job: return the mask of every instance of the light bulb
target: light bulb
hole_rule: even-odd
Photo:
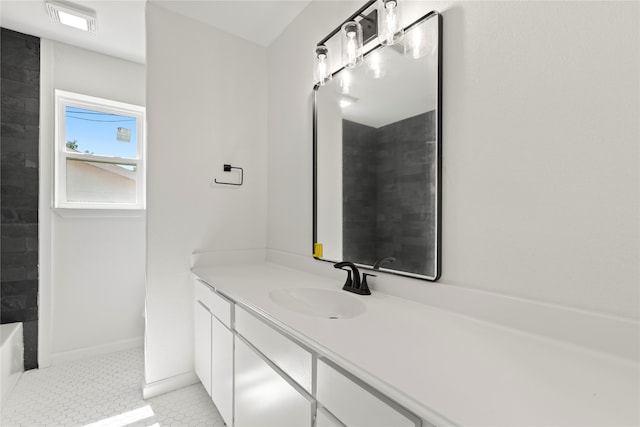
[[[326,60],[326,56],[324,55],[320,55],[318,58],[318,63],[319,75],[323,75],[322,76],[326,75],[327,67]]]
[[[380,19],[380,32],[379,36],[380,42],[384,45],[391,45],[397,43],[402,39],[404,32],[402,25],[401,12],[398,2],[398,0],[379,0],[378,12]]]
[[[85,31],[89,31],[89,24],[88,20],[84,17],[79,16],[65,12],[61,10],[58,13],[60,23],[69,26]]]
[[[388,44],[392,44],[397,24],[397,18],[395,9],[396,7],[396,3],[391,1],[386,4],[387,14],[385,21],[387,41]]]
[[[362,51],[363,43],[362,27],[357,21],[350,21],[343,24],[341,33],[342,45],[342,51],[343,65],[348,68],[353,68],[360,64],[363,59],[363,55]]]
[[[356,62],[356,51],[355,32],[350,32],[346,34],[348,39],[347,44],[346,50],[347,58],[347,64],[344,64],[348,67],[354,67]]]
[[[330,70],[329,58],[328,54],[328,50],[325,45],[316,46],[315,53],[314,76],[315,82],[320,85],[324,85],[326,83],[331,80],[332,76]]]

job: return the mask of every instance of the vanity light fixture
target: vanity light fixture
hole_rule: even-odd
[[[314,75],[314,80],[317,84],[321,86],[325,84],[331,80],[332,76],[330,67],[329,56],[329,52],[326,46],[321,44],[315,47],[315,52]]]
[[[332,77],[332,72],[329,59],[329,53],[326,43],[334,36],[340,32],[342,37],[344,37],[343,48],[343,52],[344,66],[349,63],[352,68],[362,63],[364,41],[368,41],[374,38],[377,34],[377,9],[375,9],[367,15],[362,14],[375,4],[377,0],[368,0],[365,4],[318,43],[315,49],[314,70],[314,80],[317,85],[321,86],[327,83]],[[357,17],[360,21],[365,20],[366,24],[363,29],[362,23],[356,21]]]
[[[44,3],[50,17],[53,22],[68,26],[94,34],[96,33],[96,15],[94,11],[68,2],[58,2],[48,1]]]
[[[364,43],[368,43],[378,37],[379,44],[386,45],[392,45],[402,41],[404,34],[404,28],[401,13],[400,0],[368,0],[363,6],[317,44],[315,51],[314,74],[315,83],[321,86],[331,80],[332,75],[329,60],[329,53],[326,43],[334,36],[339,33],[342,47],[342,68],[355,68],[363,62],[364,54]],[[383,55],[379,54],[373,56],[367,63],[370,73],[376,78],[384,77],[386,66]],[[341,93],[349,93],[349,84],[344,85],[341,81]]]
[[[401,13],[401,8],[399,4],[399,0],[378,0],[379,32],[379,38],[382,45],[392,45],[397,43],[402,40],[404,32]]]
[[[348,68],[354,68],[363,62],[363,32],[361,24],[355,21],[349,21],[343,24],[341,32],[343,65]]]

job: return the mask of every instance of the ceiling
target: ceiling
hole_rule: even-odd
[[[262,46],[269,46],[277,37],[300,13],[312,0],[282,0],[278,1],[266,0],[255,1],[245,0],[225,1],[215,0],[211,1],[201,0],[190,1],[180,0],[150,0],[150,3],[202,22],[226,32],[233,34]]]
[[[16,31],[61,42],[140,63],[145,63],[145,12],[146,0],[76,0],[72,2],[97,12],[97,32],[94,36],[76,29],[52,23],[47,13],[43,0],[0,0],[0,26]],[[209,0],[184,1],[168,0],[150,0],[150,3],[194,19],[263,46],[268,46],[312,0],[291,0],[287,1]]]
[[[141,63],[145,63],[145,0],[101,1],[90,0],[76,1],[82,7],[94,10],[97,16],[97,33],[92,35],[80,30],[62,25],[53,23],[49,17],[46,9],[44,0],[0,0],[0,25],[5,28],[39,37],[57,41],[106,54]]]

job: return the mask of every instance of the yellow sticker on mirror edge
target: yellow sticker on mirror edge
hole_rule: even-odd
[[[322,258],[323,254],[323,248],[322,243],[314,243],[314,249],[313,256],[317,258]]]

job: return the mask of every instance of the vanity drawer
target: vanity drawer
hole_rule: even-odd
[[[323,360],[318,360],[317,369],[317,401],[348,427],[392,426],[397,427],[418,427],[422,424],[420,419],[395,403],[374,393],[357,379],[349,377]]]
[[[196,301],[200,301],[209,311],[227,327],[231,329],[231,308],[232,302],[214,291],[211,287],[199,280],[196,280],[195,289],[195,297]]]
[[[308,392],[311,393],[312,388],[312,354],[244,309],[236,306],[235,319],[235,330],[248,341],[265,356]]]
[[[341,423],[334,417],[323,408],[318,405],[316,415],[316,422],[315,427],[344,427],[344,424]]]

